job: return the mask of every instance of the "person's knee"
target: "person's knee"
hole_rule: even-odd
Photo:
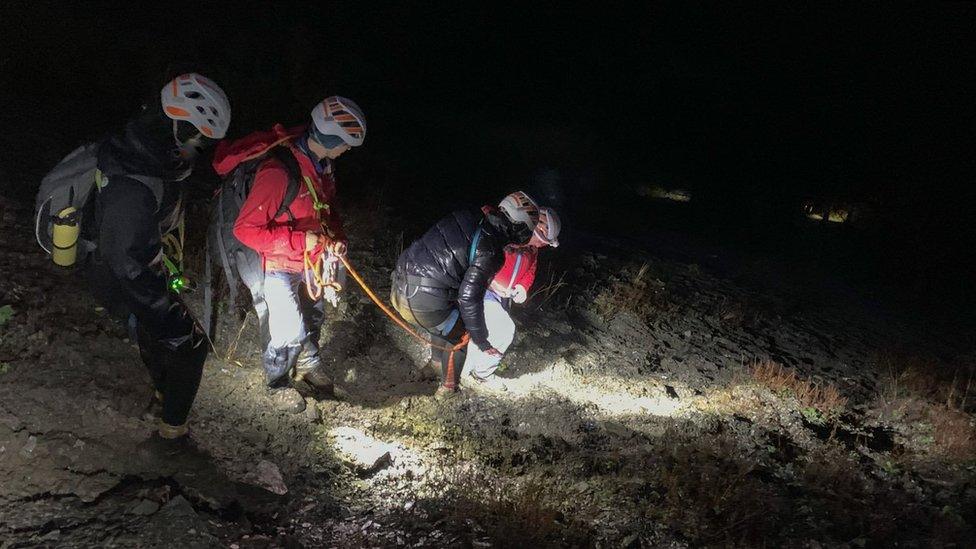
[[[515,325],[513,321],[506,311],[498,303],[492,302],[485,309],[486,322],[489,333],[488,339],[496,349],[501,350],[511,344],[514,338],[515,329]]]
[[[510,322],[501,326],[500,326],[496,337],[497,341],[493,342],[498,350],[503,352],[513,343],[515,332],[515,327],[514,323]]]
[[[287,281],[269,277],[266,285],[265,302],[268,308],[268,326],[271,339],[271,345],[278,347],[301,341],[305,332],[304,322],[297,296],[292,290]]]

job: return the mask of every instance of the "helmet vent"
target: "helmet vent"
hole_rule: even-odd
[[[169,119],[185,121],[207,137],[217,139],[225,137],[231,117],[231,110],[228,99],[222,90],[210,80],[196,73],[186,73],[167,83],[160,91],[160,97],[164,112]]]

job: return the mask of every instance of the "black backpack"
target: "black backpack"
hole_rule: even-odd
[[[223,181],[213,201],[207,239],[207,247],[205,271],[204,324],[211,338],[215,338],[216,319],[214,314],[212,264],[219,263],[229,288],[230,310],[237,304],[238,282],[242,282],[249,288],[261,329],[263,344],[269,340],[267,325],[267,310],[263,297],[263,270],[260,256],[252,249],[240,242],[232,232],[241,209],[252,187],[256,172],[264,162],[272,158],[279,160],[285,166],[288,177],[288,184],[283,200],[273,218],[286,214],[293,220],[290,206],[299,193],[301,179],[301,170],[291,150],[285,146],[274,146],[262,155],[241,163]]]

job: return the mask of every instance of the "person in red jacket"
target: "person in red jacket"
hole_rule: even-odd
[[[271,137],[251,137],[240,140],[246,150],[260,148],[255,142],[275,140],[271,145],[284,145],[294,157],[300,170],[298,194],[283,213],[276,215],[282,205],[289,182],[289,170],[285,163],[271,155],[258,166],[251,189],[241,208],[233,229],[234,237],[260,255],[264,273],[263,295],[267,310],[268,341],[263,356],[267,385],[273,390],[288,389],[292,384],[292,370],[296,381],[305,382],[319,396],[332,392],[332,381],[325,373],[320,356],[319,337],[324,315],[324,301],[338,302],[332,286],[323,287],[321,273],[323,266],[336,267],[335,259],[346,253],[346,237],[335,205],[336,187],[333,175],[334,160],[352,148],[362,145],[365,134],[365,118],[358,106],[346,97],[332,96],[319,103],[311,112],[312,122],[305,128],[286,130],[279,124]],[[304,400],[293,394],[294,412],[304,410]],[[215,166],[222,161],[229,164],[243,160],[226,155],[215,159]]]
[[[461,383],[473,389],[485,389],[491,391],[507,391],[506,385],[495,373],[507,349],[514,339],[515,325],[508,311],[512,302],[519,304],[525,302],[535,278],[539,250],[548,246],[557,247],[561,223],[555,211],[542,206],[539,210],[539,218],[530,240],[525,245],[511,245],[506,247],[504,265],[494,277],[484,298],[484,311],[489,343],[500,353],[492,354],[483,352],[476,346],[468,344],[467,357]]]

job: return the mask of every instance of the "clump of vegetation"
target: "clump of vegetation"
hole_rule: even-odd
[[[4,326],[13,317],[14,313],[14,309],[9,305],[0,306],[0,327]]]
[[[948,409],[963,411],[970,411],[974,404],[971,395],[976,379],[976,369],[971,365],[947,365],[933,358],[884,353],[877,358],[878,369],[882,373],[879,386],[879,403],[893,411],[897,411],[899,405],[905,405],[907,400],[916,399],[924,399],[941,404]]]
[[[423,508],[427,519],[453,535],[461,538],[474,537],[467,540],[467,544],[515,547],[585,546],[591,535],[586,527],[573,517],[569,517],[548,503],[567,499],[563,495],[554,493],[552,484],[531,476],[512,478],[483,471],[478,467],[462,463],[456,463],[449,466],[442,466],[433,472],[427,496],[418,495],[416,499],[424,503],[413,508]]]
[[[664,457],[660,468],[661,502],[645,511],[653,519],[663,521],[673,530],[696,545],[751,545],[774,536],[777,529],[778,513],[783,504],[782,497],[770,486],[759,479],[757,462],[746,457],[730,437],[721,436],[706,441],[675,445],[670,453]]]
[[[557,542],[561,528],[558,522],[564,517],[561,513],[549,507],[546,486],[541,483],[530,480],[523,482],[502,480],[496,477],[462,478],[453,484],[458,488],[453,494],[456,499],[453,506],[460,520],[474,518],[486,525],[492,525],[493,542],[503,546],[516,546],[524,544],[534,546]]]
[[[594,309],[604,320],[609,321],[624,312],[629,312],[643,321],[647,321],[662,312],[670,312],[674,307],[667,295],[664,283],[650,275],[649,266],[646,262],[635,271],[627,269],[621,272],[620,276],[613,279],[607,287],[601,289],[594,300]]]
[[[783,366],[771,360],[758,360],[750,368],[750,373],[754,382],[766,387],[775,393],[788,395],[794,397],[801,406],[801,411],[808,420],[815,423],[821,423],[827,420],[836,419],[844,410],[848,401],[835,386],[827,383],[812,382],[799,377],[795,370]]]
[[[733,328],[757,326],[764,318],[762,310],[753,303],[747,301],[723,297],[721,301],[716,305],[714,312],[715,315],[723,325]]]
[[[966,461],[976,459],[976,428],[971,412],[974,406],[972,394],[976,380],[976,369],[970,364],[947,364],[931,358],[890,353],[879,355],[877,362],[881,374],[875,408],[882,419],[896,420],[917,428],[929,430],[930,434],[919,438],[931,442],[932,449],[939,455],[951,461]]]

